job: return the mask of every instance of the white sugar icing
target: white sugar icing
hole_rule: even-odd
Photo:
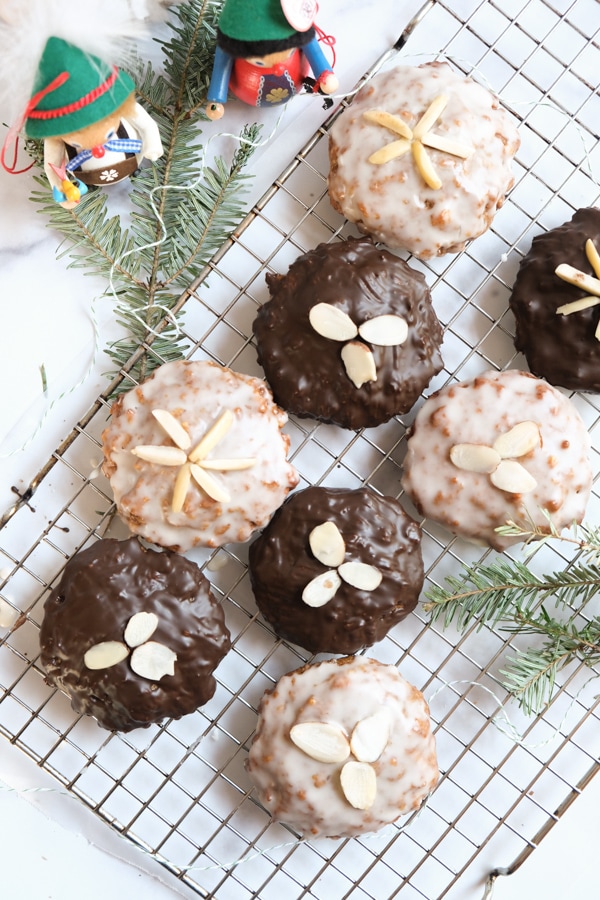
[[[351,104],[334,123],[330,132],[330,153],[331,169],[328,182],[329,196],[334,207],[362,230],[392,248],[409,250],[422,259],[462,249],[466,243],[486,230],[514,180],[510,164],[520,142],[514,119],[499,105],[496,97],[475,81],[455,72],[447,63],[429,63],[418,67],[401,66],[376,76],[363,87]],[[440,150],[426,149],[443,184],[439,190],[428,187],[418,169],[411,152],[380,165],[369,162],[370,155],[398,137],[382,126],[366,120],[363,114],[376,108],[400,117],[412,129],[431,103],[442,94],[448,97],[447,105],[430,130],[473,150],[466,160]]]
[[[396,667],[363,657],[347,657],[307,666],[282,677],[273,691],[265,694],[261,702],[257,731],[250,749],[247,767],[261,801],[276,819],[290,824],[303,834],[315,836],[349,836],[375,831],[418,807],[436,784],[439,774],[428,708],[422,694],[402,677]],[[341,763],[319,762],[297,747],[290,738],[291,726],[306,722],[326,722],[341,730],[349,741],[357,723],[385,711],[390,724],[389,736],[381,753],[372,764],[376,774],[377,791],[374,803],[366,810],[353,808],[345,797],[340,785]]]
[[[109,478],[119,514],[134,532],[159,545],[184,551],[196,545],[214,547],[230,542],[245,541],[254,530],[264,525],[298,480],[296,471],[286,458],[290,438],[281,432],[288,415],[277,406],[264,382],[207,361],[178,361],[161,366],[151,378],[118,399],[113,408],[110,423],[103,433],[104,471]],[[212,499],[192,480],[181,513],[172,510],[173,488],[178,469],[144,461],[130,451],[140,445],[175,446],[151,413],[157,408],[169,411],[190,435],[193,448],[226,409],[234,413],[233,424],[207,457],[221,460],[249,457],[256,461],[250,468],[230,471],[214,471],[210,474],[225,488],[231,499],[219,502]]]
[[[555,388],[530,374],[516,370],[489,371],[468,382],[450,385],[427,399],[417,414],[408,442],[402,485],[422,514],[445,525],[452,531],[478,541],[483,541],[501,550],[519,539],[500,535],[494,530],[511,520],[526,528],[532,523],[546,529],[549,525],[542,510],[547,510],[559,530],[583,519],[591,488],[590,437],[573,403]],[[517,460],[537,482],[533,490],[520,494],[507,492],[494,486],[489,474],[463,470],[452,463],[449,453],[454,445],[467,443],[492,446],[498,437],[520,423],[536,422],[540,433],[539,446]]]

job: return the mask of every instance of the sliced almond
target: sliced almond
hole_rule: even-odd
[[[309,544],[312,552],[317,560],[327,566],[335,568],[343,563],[346,550],[345,542],[336,524],[330,521],[326,521],[312,529],[309,535]]]
[[[368,158],[368,162],[374,165],[382,165],[394,159],[399,158],[407,153],[411,147],[411,141],[404,139],[399,140],[388,143],[373,153]]]
[[[350,561],[342,564],[338,568],[338,572],[340,576],[345,582],[358,589],[368,591],[375,590],[380,584],[382,580],[382,572],[374,566],[357,561]]]
[[[380,756],[388,743],[391,727],[391,716],[389,710],[382,708],[378,712],[359,721],[353,730],[350,741],[350,747],[355,758],[361,762],[369,763],[377,760]]]
[[[600,279],[600,255],[594,243],[591,239],[586,240],[585,249],[587,259],[592,267],[597,278]]]
[[[189,454],[189,460],[194,463],[204,458],[229,431],[234,421],[234,413],[230,410],[226,409]]]
[[[302,594],[302,599],[305,604],[311,607],[316,608],[323,606],[333,598],[341,584],[341,579],[335,570],[331,570],[320,574],[310,581],[305,587]]]
[[[139,612],[131,617],[128,622],[124,632],[124,639],[126,643],[130,648],[134,648],[140,645],[149,639],[155,631],[158,625],[158,618],[155,613]]]
[[[191,464],[190,469],[192,476],[197,483],[205,492],[210,498],[216,501],[225,503],[230,501],[231,497],[229,493],[215,479],[199,465]]]
[[[345,761],[350,753],[350,747],[347,738],[340,728],[328,723],[316,722],[305,722],[294,725],[290,730],[290,738],[296,746],[313,759],[321,762],[336,763]]]
[[[496,470],[490,475],[490,479],[493,485],[506,492],[517,494],[528,493],[535,489],[537,483],[535,479],[521,464],[514,460],[502,460]]]
[[[151,413],[166,433],[174,442],[177,446],[183,450],[187,450],[191,445],[191,439],[189,435],[175,417],[171,413],[166,410],[160,409],[154,409]]]
[[[340,781],[343,793],[350,805],[357,809],[364,810],[369,809],[373,804],[376,798],[377,793],[376,772],[369,763],[350,760],[343,767],[340,773]]]
[[[257,463],[257,458],[236,458],[232,459],[205,459],[201,461],[201,468],[206,469],[224,471],[244,470],[252,467]]]
[[[423,144],[419,141],[413,141],[412,146],[413,156],[417,167],[426,184],[433,190],[439,190],[442,186],[442,182],[436,171],[432,161]]]
[[[363,113],[363,118],[370,123],[380,125],[408,140],[412,139],[412,131],[408,125],[399,117],[383,110],[377,109],[372,109]]]
[[[97,670],[112,667],[126,658],[129,653],[129,649],[124,643],[117,641],[106,641],[97,644],[88,649],[84,655],[84,664],[88,669]]]
[[[408,325],[405,319],[399,316],[389,314],[378,316],[366,321],[360,325],[358,331],[360,336],[366,341],[381,346],[394,346],[404,344],[408,335]]]
[[[587,296],[578,300],[562,305],[556,309],[556,314],[563,315],[569,315],[595,306],[600,304],[600,297]]]
[[[600,278],[595,278],[567,264],[561,264],[555,270],[555,274],[563,280],[578,287],[595,296],[600,296]]]
[[[429,132],[421,137],[422,144],[430,148],[438,150],[460,158],[466,159],[472,155],[474,151],[473,148],[445,136]]]
[[[499,465],[501,458],[498,452],[493,448],[483,444],[467,443],[453,445],[450,450],[450,461],[458,468],[468,471],[485,474],[491,473]]]
[[[444,110],[449,100],[449,96],[441,94],[436,97],[429,106],[419,120],[413,130],[413,136],[415,140],[420,140],[431,128]]]
[[[187,463],[181,467],[176,476],[171,504],[173,512],[178,513],[182,511],[191,481],[191,465]]]
[[[177,659],[177,654],[163,644],[151,641],[147,641],[132,651],[130,663],[132,670],[141,677],[154,681],[159,681],[164,675],[174,675],[174,666]]]
[[[528,420],[519,423],[508,431],[498,437],[494,442],[493,447],[501,458],[505,459],[522,457],[541,445],[541,437],[538,425],[532,421]]]
[[[328,339],[338,341],[345,341],[356,337],[358,330],[351,317],[334,305],[326,303],[318,303],[309,310],[309,320],[312,328],[319,334]]]
[[[176,447],[158,445],[139,445],[131,450],[132,454],[145,461],[155,464],[174,467],[183,465],[186,461],[186,453],[182,450]]]
[[[345,369],[347,375],[357,388],[360,388],[364,383],[377,380],[376,366],[372,352],[365,344],[359,341],[351,341],[344,345],[341,351],[341,356]]]

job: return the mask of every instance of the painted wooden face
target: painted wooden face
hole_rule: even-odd
[[[63,141],[78,150],[91,149],[101,145],[115,136],[121,120],[132,108],[135,103],[135,95],[131,94],[129,98],[121,106],[108,116],[78,131],[65,134],[60,136]]]
[[[294,47],[278,51],[262,56],[257,56],[247,57],[246,61],[252,65],[266,68],[270,68],[288,59],[293,54]]]

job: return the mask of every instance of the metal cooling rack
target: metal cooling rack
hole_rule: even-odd
[[[257,615],[246,572],[247,546],[230,545],[212,554],[195,552],[222,600],[235,646],[218,669],[218,692],[206,706],[181,720],[123,735],[104,732],[92,719],[75,717],[64,694],[46,687],[38,661],[38,630],[45,598],[72,554],[99,536],[117,534],[109,485],[96,469],[100,436],[108,411],[106,391],[79,422],[36,477],[23,501],[7,514],[0,535],[0,570],[9,572],[0,591],[21,613],[16,626],[0,640],[0,731],[110,825],[153,856],[198,895],[222,900],[279,897],[367,900],[481,896],[487,874],[502,864],[504,874],[519,866],[599,768],[600,715],[590,670],[575,664],[561,673],[554,699],[541,717],[526,719],[508,699],[498,676],[512,641],[485,628],[460,635],[431,625],[418,610],[367,653],[394,665],[430,699],[443,778],[421,813],[371,836],[351,840],[299,842],[289,827],[273,823],[254,799],[243,767],[260,697],[284,673],[307,661],[299,649],[277,640]],[[487,368],[526,367],[513,350],[513,323],[506,304],[519,262],[535,234],[566,221],[577,207],[599,202],[592,171],[600,168],[597,127],[600,110],[592,74],[600,71],[596,0],[546,0],[461,3],[431,3],[401,56],[410,64],[433,58],[432,46],[466,74],[488,82],[520,121],[521,145],[515,164],[516,185],[490,230],[458,255],[412,265],[425,273],[444,332],[445,369],[429,387],[429,393],[453,378],[463,379]],[[320,241],[342,239],[353,232],[330,207],[326,194],[327,132],[335,112],[275,182],[181,301],[190,357],[213,359],[249,374],[259,374],[250,328],[258,305],[267,299],[265,271],[285,272],[294,258]],[[292,459],[305,483],[352,487],[367,484],[376,491],[398,497],[406,430],[415,412],[359,434],[306,420],[290,419]],[[482,553],[425,521],[423,546],[428,582],[438,582]],[[600,397],[575,393],[573,400],[593,435],[597,435]],[[560,547],[543,545],[530,563],[546,572],[569,564]],[[597,490],[590,501],[588,521],[599,521]],[[502,711],[523,738],[517,743],[507,730]],[[390,54],[368,72],[399,61]]]

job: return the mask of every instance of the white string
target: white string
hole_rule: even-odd
[[[252,852],[243,854],[235,860],[231,861],[200,866],[194,864],[184,865],[179,865],[158,852],[149,851],[134,842],[134,846],[144,855],[151,858],[160,863],[166,862],[182,873],[220,871],[231,871],[240,865],[271,854],[279,850],[310,843],[311,838],[298,838],[273,845],[264,849],[257,849]],[[13,793],[19,795],[43,793],[54,793],[74,800],[75,796],[60,788],[31,787],[21,788],[13,788],[0,784],[0,792]],[[429,794],[418,809],[405,824],[389,823],[388,827],[394,829],[398,834],[405,830],[408,824],[420,816],[428,805],[432,794]],[[384,829],[374,833],[356,835],[363,841],[381,839]],[[119,837],[131,843],[129,836],[117,829],[116,832]],[[202,853],[204,848],[198,848]]]
[[[170,321],[174,328],[176,337],[181,334],[181,329],[177,320],[172,311],[160,303],[151,303],[139,307],[135,310],[128,310],[128,314],[137,321],[151,334],[156,337],[160,337],[160,333],[158,332],[142,318],[139,314],[145,310],[161,310],[165,318]]]
[[[536,743],[527,742],[512,723],[502,702],[494,692],[486,686],[470,680],[456,680],[442,683],[430,696],[428,700],[429,705],[446,689],[466,685],[481,689],[494,699],[500,710],[490,721],[498,730],[516,744],[530,750],[540,748],[549,744],[559,735],[579,697],[596,676],[594,675],[587,680],[573,697],[559,724],[553,729],[550,736]],[[230,871],[242,864],[273,853],[279,850],[298,846],[305,843],[310,843],[311,838],[299,838],[243,854],[235,860],[202,866],[194,865],[177,865],[162,855],[148,850],[135,844],[141,852],[159,862],[167,862],[182,872]],[[19,794],[34,793],[55,793],[75,799],[73,795],[61,789],[47,788],[24,788],[16,789],[0,785],[0,791],[13,792]],[[435,792],[435,790],[425,798],[418,811],[408,818],[404,824],[390,823],[387,827],[394,829],[398,833],[404,831],[412,821],[423,813]],[[383,829],[378,832],[356,836],[362,840],[381,839]],[[129,840],[128,835],[117,830],[117,834],[122,838]]]
[[[497,729],[516,744],[530,750],[541,748],[553,742],[562,731],[565,724],[580,696],[591,682],[599,677],[595,674],[590,676],[572,698],[559,724],[553,728],[550,736],[537,743],[530,743],[525,740],[511,720],[502,701],[490,688],[477,682],[466,680],[459,680],[442,683],[430,697],[428,702],[430,703],[442,692],[446,689],[461,685],[467,685],[481,689],[494,699],[499,708],[499,712],[494,715],[490,721]],[[505,724],[501,725],[502,718]]]
[[[590,158],[591,147],[587,147],[583,130],[570,114],[559,107],[551,99],[526,101],[518,99],[512,100],[495,89],[483,72],[464,58],[441,54],[437,57],[456,64],[460,63],[467,68],[469,68],[471,73],[476,73],[479,80],[494,94],[500,98],[506,107],[522,107],[526,108],[545,107],[556,112],[573,125],[583,148],[584,160],[589,174],[593,182],[598,184],[598,180],[594,176]],[[423,57],[426,54],[418,54]]]

